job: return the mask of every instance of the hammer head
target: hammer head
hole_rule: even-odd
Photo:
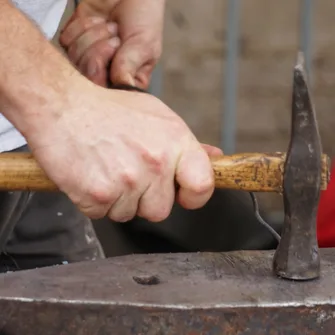
[[[318,205],[320,196],[322,161],[322,148],[315,113],[308,86],[304,65],[303,53],[299,53],[297,63],[294,69],[292,107],[291,137],[284,167],[283,194],[285,217],[281,239],[274,257],[274,270],[277,275],[284,278],[298,280],[308,280],[318,278],[320,271],[320,264],[316,231]]]

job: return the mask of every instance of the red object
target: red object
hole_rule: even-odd
[[[319,204],[317,220],[317,232],[319,247],[322,248],[335,247],[335,165],[333,161],[330,179],[327,190],[322,191],[320,200]]]

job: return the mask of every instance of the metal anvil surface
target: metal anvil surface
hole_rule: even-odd
[[[60,335],[70,334],[81,335],[110,334],[121,335],[125,334],[148,335],[158,334],[181,335],[207,334],[212,335],[259,335],[291,335],[295,334],[312,335],[332,335],[335,331],[335,250],[326,249],[321,250],[322,270],[320,279],[306,282],[294,282],[274,277],[272,270],[273,251],[254,251],[223,253],[167,254],[153,255],[132,255],[92,262],[87,262],[5,274],[0,276],[0,335]]]

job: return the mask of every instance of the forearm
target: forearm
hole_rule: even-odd
[[[69,87],[82,77],[59,51],[52,46],[33,23],[27,18],[7,0],[0,0],[0,111],[24,136],[35,127],[37,118],[43,124],[49,113],[58,113],[57,103],[67,98]]]

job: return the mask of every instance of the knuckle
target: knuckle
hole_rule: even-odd
[[[98,209],[94,207],[90,207],[86,208],[81,207],[80,209],[83,214],[91,219],[96,220],[100,219],[104,217],[107,211],[102,208],[98,208]]]
[[[157,61],[160,57],[162,53],[162,44],[160,40],[154,37],[145,35],[143,33],[143,35],[139,37],[137,42],[141,47],[140,51],[141,50],[146,58]]]
[[[132,190],[136,189],[139,181],[139,176],[135,169],[127,169],[123,171],[121,175],[121,179],[123,183],[127,188]]]
[[[117,198],[114,193],[113,194],[112,187],[108,184],[110,183],[96,183],[88,189],[88,197],[93,200],[91,201],[94,203],[104,205],[110,204],[114,202]]]
[[[72,61],[76,61],[77,57],[77,43],[72,43],[74,44],[70,45],[67,51],[68,58]]]
[[[108,205],[104,204],[97,203],[97,201],[96,200],[91,198],[90,196],[85,198],[84,197],[76,196],[71,196],[70,198],[71,200],[78,208],[84,215],[92,219],[98,219],[102,218],[106,215],[108,207]]]
[[[81,198],[78,193],[76,193],[70,192],[72,193],[67,193],[67,195],[68,197],[75,206],[80,206],[81,200]],[[64,192],[66,193],[65,190]]]
[[[137,215],[151,222],[157,223],[163,221],[168,218],[171,212],[173,206],[174,200],[173,202],[174,196],[168,197],[165,191],[163,195],[158,192],[148,197],[147,197],[145,201],[140,204]],[[157,202],[157,197],[159,199]]]
[[[135,213],[131,214],[129,212],[121,213],[115,213],[114,211],[110,211],[108,215],[108,217],[112,220],[116,222],[124,223],[129,221],[133,219],[135,217]]]
[[[162,52],[162,47],[160,43],[152,42],[153,41],[148,41],[143,43],[144,47],[143,50],[144,54],[148,57],[147,58],[157,61],[160,57]]]
[[[150,172],[156,175],[162,175],[168,162],[168,155],[165,151],[155,152],[144,151],[142,154],[142,157],[147,164],[149,168]]]
[[[153,219],[152,222],[160,222],[166,219],[167,219],[170,214],[170,209],[167,207],[163,208],[165,207],[162,206],[159,211],[159,213],[158,211],[154,217],[153,215]]]
[[[159,209],[154,209],[143,212],[138,215],[146,219],[151,222],[158,223],[164,221],[169,216],[170,212],[171,211],[166,210],[162,210],[161,208]]]
[[[98,71],[102,72],[106,74],[108,73],[107,68],[108,64],[113,56],[115,52],[107,47],[106,46],[103,40],[100,44],[99,42],[95,44],[86,51],[82,58],[82,61],[85,62],[93,67]]]
[[[76,29],[80,35],[81,34],[93,28],[96,24],[96,19],[95,19],[90,16],[88,17],[80,16],[75,20]],[[100,23],[100,21],[97,22]]]
[[[201,196],[201,195],[205,195],[211,192],[214,188],[214,182],[213,178],[209,178],[193,183],[191,192],[192,191],[195,194]]]
[[[87,30],[86,34],[85,32],[86,38],[86,39],[92,42],[92,43],[100,40],[105,39],[111,36],[111,34],[107,28],[106,29],[106,25],[98,25]]]
[[[183,138],[184,138],[186,134],[188,139],[189,138],[190,132],[188,127],[185,122],[178,114],[173,112],[172,113],[170,109],[166,109],[166,120],[167,120],[169,124],[169,128],[171,133],[171,137],[176,140],[178,139],[179,140]]]
[[[89,55],[84,55],[81,60],[80,63],[80,71],[88,78],[94,81],[102,76],[104,79],[107,75],[106,71],[104,71],[104,67],[102,66],[99,58],[90,57]]]
[[[152,51],[153,59],[157,60],[161,57],[162,51],[162,44],[160,43],[155,43],[152,48]]]
[[[90,29],[94,26],[94,21],[93,23],[90,16],[88,19],[81,19],[79,22],[79,24],[81,32],[82,32],[86,31]]]

